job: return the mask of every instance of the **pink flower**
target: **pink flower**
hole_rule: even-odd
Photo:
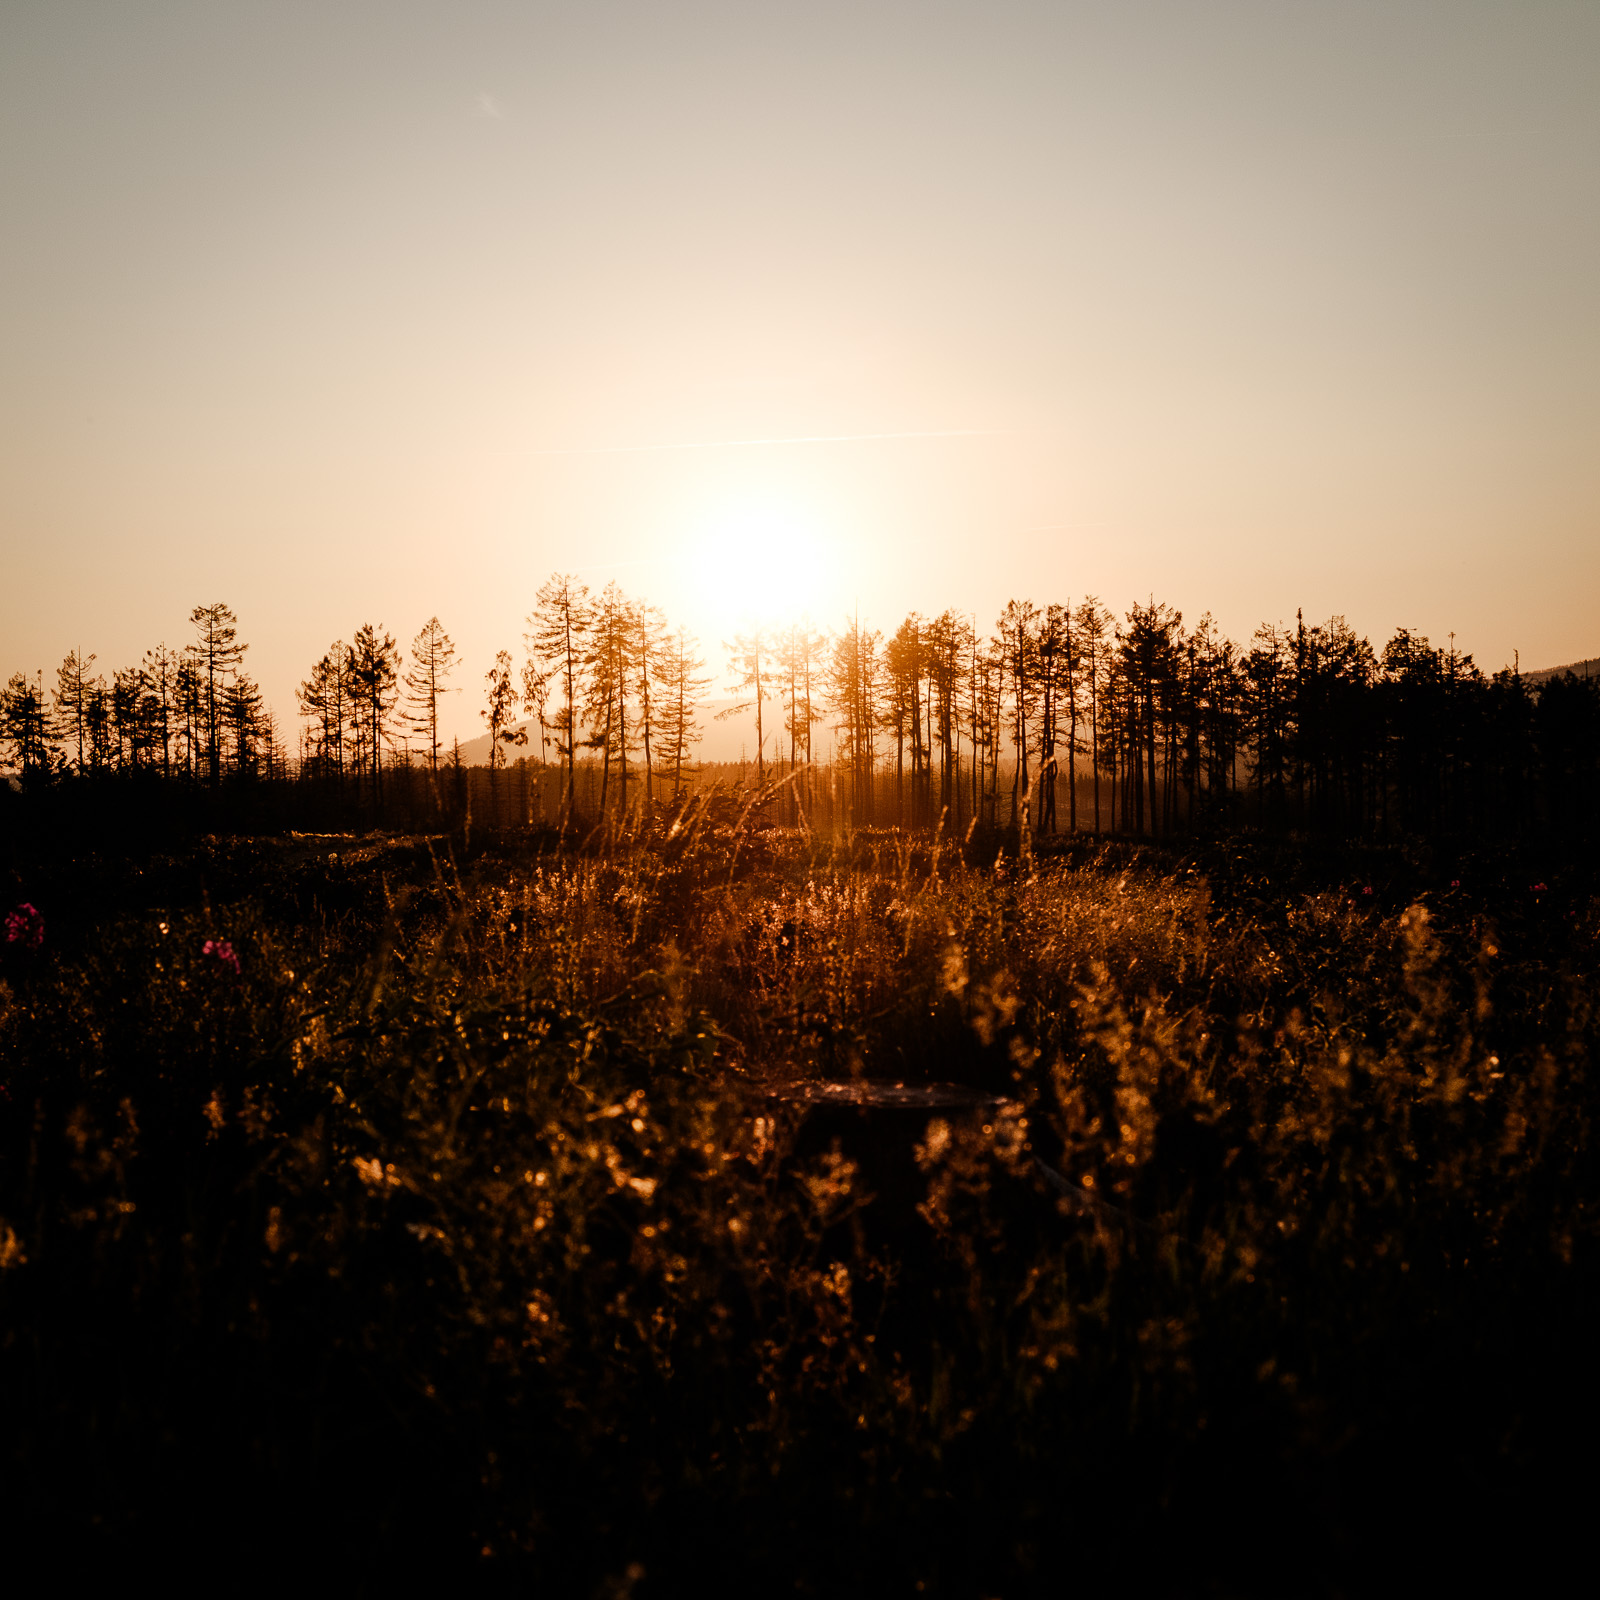
[[[44,936],[44,924],[42,914],[30,903],[23,903],[7,916],[5,922],[6,942],[28,949],[37,949],[42,945]]]
[[[1455,889],[1460,887],[1460,879],[1451,880],[1450,884],[1450,888]]]
[[[1538,893],[1547,892],[1547,885],[1542,881],[1531,885],[1531,892]]]
[[[1361,892],[1363,896],[1371,896],[1373,893],[1373,888],[1369,885],[1363,887]]]
[[[240,962],[237,954],[229,941],[207,939],[202,946],[202,953],[212,958],[221,965],[231,967],[236,976],[240,971]]]

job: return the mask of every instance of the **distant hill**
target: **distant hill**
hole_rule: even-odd
[[[738,702],[731,697],[706,701],[698,717],[704,734],[693,752],[696,762],[732,762],[756,760],[756,720],[754,710],[718,721],[715,714]],[[763,732],[767,758],[772,761],[779,739],[787,755],[787,738],[781,734],[785,714],[779,700],[763,700]],[[486,733],[460,745],[461,759],[468,766],[482,766],[488,763],[490,740]],[[528,745],[508,747],[508,758],[513,761],[521,756],[538,757],[538,725],[532,721],[515,724],[515,729],[527,731]],[[814,750],[819,759],[832,745],[832,733],[819,725],[814,733]],[[556,760],[553,739],[548,759]]]
[[[1564,675],[1569,672],[1580,678],[1600,678],[1600,658],[1592,658],[1587,660],[1549,668],[1525,671],[1521,674],[1524,680],[1536,683]]]

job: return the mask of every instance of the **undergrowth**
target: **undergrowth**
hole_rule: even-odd
[[[671,826],[619,838],[394,839],[379,836],[206,841],[177,858],[18,860],[15,888],[43,916],[41,940],[7,945],[0,1001],[0,1342],[8,1523],[63,1564],[110,1561],[250,1576],[305,1566],[372,1590],[425,1568],[522,1593],[994,1593],[1378,1593],[1448,1563],[1526,1562],[1580,1491],[1559,1463],[1596,1417],[1595,898],[1582,870],[1532,883],[1514,858],[1424,868],[1398,854],[1306,865],[1238,843],[1184,856],[1081,843],[1054,855],[878,835],[835,847],[752,824],[709,800]],[[812,1080],[965,1085],[967,1105],[819,1106],[800,1092]]]

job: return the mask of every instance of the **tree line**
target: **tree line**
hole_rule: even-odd
[[[16,672],[0,694],[0,744],[23,779],[49,778],[66,772],[149,771],[219,786],[225,777],[282,777],[288,772],[277,724],[254,680],[242,669],[247,646],[238,640],[237,617],[221,603],[195,607],[190,618],[197,636],[178,650],[163,644],[146,652],[138,665],[113,671],[110,681],[92,670],[97,655],[73,649],[57,669],[53,689],[47,689],[42,670],[33,677]]]
[[[1469,656],[1402,628],[1379,650],[1336,616],[1325,623],[1263,624],[1245,646],[1226,637],[1208,613],[1193,624],[1154,598],[1118,617],[1092,595],[1072,604],[1010,601],[988,632],[969,613],[909,614],[891,634],[851,618],[834,631],[804,621],[745,629],[724,643],[730,704],[718,716],[755,714],[757,785],[774,782],[773,821],[807,822],[825,776],[828,811],[861,825],[1013,827],[1036,833],[1109,832],[1159,837],[1249,825],[1350,834],[1586,828],[1593,814],[1600,740],[1600,684],[1569,674],[1534,684],[1514,668],[1486,675]],[[248,673],[233,611],[219,603],[192,611],[196,637],[179,651],[160,646],[107,682],[79,650],[67,655],[48,694],[42,676],[13,675],[0,701],[0,738],[22,780],[139,769],[210,786],[278,778],[350,789],[380,810],[387,770],[460,766],[459,744],[442,741],[440,703],[460,662],[437,616],[424,623],[406,654],[382,627],[367,624],[323,653],[297,691],[300,732],[293,757]],[[603,819],[677,800],[691,780],[714,680],[692,634],[612,583],[596,594],[570,575],[556,574],[537,592],[519,659],[502,649],[484,676],[480,716],[489,737],[489,786],[513,755],[560,775],[562,809],[579,810],[578,763],[590,778],[588,804]]]

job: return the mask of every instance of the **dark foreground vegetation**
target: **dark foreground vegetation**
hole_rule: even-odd
[[[752,826],[733,799],[710,794],[642,833],[208,837],[161,850],[51,838],[35,812],[8,811],[0,1046],[0,1384],[8,1547],[74,1566],[199,1573],[230,1590],[273,1572],[362,1593],[443,1569],[457,1586],[553,1594],[1375,1594],[1503,1569],[1527,1580],[1577,1536],[1589,1510],[1588,1440],[1600,1419],[1595,874],[1573,849],[1322,846],[1284,839],[1166,846],[1075,840],[1017,858],[1014,834],[935,844],[887,831],[836,844]],[[821,1082],[962,1085],[970,1092],[862,1106],[816,1097]]]

